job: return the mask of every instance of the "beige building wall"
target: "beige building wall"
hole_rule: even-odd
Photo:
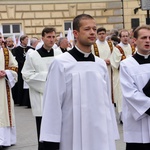
[[[131,19],[139,19],[139,25],[147,24],[146,23],[147,12],[146,10],[144,11],[139,8],[140,6],[140,0],[124,0],[124,5],[123,3],[124,11],[124,27],[127,29],[131,29],[132,25],[131,27]],[[136,9],[134,8],[137,8],[137,12],[133,11]]]
[[[7,23],[9,24],[16,23],[20,23],[24,33],[30,36],[40,36],[43,28],[47,26],[55,27],[58,34],[61,32],[64,34],[64,21],[71,21],[77,15],[83,13],[87,13],[93,16],[96,20],[98,27],[102,26],[109,30],[114,29],[112,28],[123,29],[121,28],[131,29],[131,18],[140,18],[140,25],[145,23],[146,12],[139,9],[139,11],[134,15],[134,8],[139,7],[139,1],[135,0],[87,0],[73,0],[36,0],[0,0],[0,26]]]

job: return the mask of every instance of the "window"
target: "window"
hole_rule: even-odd
[[[73,47],[74,44],[74,36],[72,30],[73,32],[73,26],[72,21],[66,21],[64,22],[64,26],[65,38],[66,36],[69,42]]]
[[[21,30],[21,24],[2,24],[2,31],[4,38],[5,39],[10,36],[11,36],[11,37],[15,35],[16,39],[17,38],[20,36]]]
[[[72,21],[65,21],[64,23],[64,27],[65,37],[67,37],[67,34],[70,27],[71,31],[73,28]]]
[[[20,25],[18,24],[14,24],[13,23],[12,28],[13,33],[20,33]]]
[[[139,18],[132,18],[131,21],[131,27],[134,28],[138,27],[139,25]]]

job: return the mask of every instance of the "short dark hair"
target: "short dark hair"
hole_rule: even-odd
[[[144,29],[150,30],[150,25],[144,25],[137,27],[134,32],[134,38],[138,38],[139,34],[139,30]]]
[[[21,42],[27,37],[29,36],[26,35],[22,35],[20,38],[20,42]]]
[[[87,14],[81,14],[77,16],[73,19],[73,30],[75,30],[79,31],[80,27],[81,26],[80,21],[84,19],[95,19],[93,17]]]
[[[56,29],[55,28],[45,27],[42,31],[42,37],[44,37],[46,32],[46,34],[49,33],[55,32],[56,34]]]
[[[97,34],[102,31],[104,31],[106,34],[106,29],[103,27],[101,27],[97,29]]]

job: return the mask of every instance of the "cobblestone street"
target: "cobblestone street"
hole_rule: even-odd
[[[25,107],[15,106],[16,121],[17,135],[17,144],[6,149],[9,150],[37,150],[37,146],[36,131],[35,119],[32,114],[31,109],[26,109]],[[122,139],[122,125],[118,124],[120,135],[120,140],[116,141],[117,150],[125,150],[125,144]]]

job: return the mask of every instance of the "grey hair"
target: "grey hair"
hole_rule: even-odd
[[[9,39],[11,39],[14,43],[14,38],[10,36],[9,37],[8,36],[6,40]]]
[[[31,47],[36,41],[37,43],[38,38],[34,37],[30,39],[30,43]]]
[[[60,37],[57,44],[58,44],[59,47],[60,45],[60,44],[64,39],[68,39],[65,37]]]

